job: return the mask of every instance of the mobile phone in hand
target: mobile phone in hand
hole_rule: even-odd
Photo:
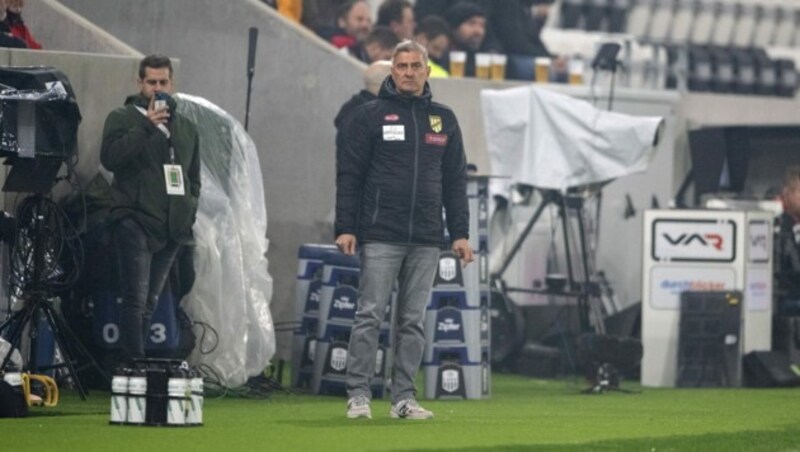
[[[154,95],[155,99],[154,100],[154,110],[161,110],[167,108],[167,100],[170,96],[166,93],[162,92],[159,92]]]

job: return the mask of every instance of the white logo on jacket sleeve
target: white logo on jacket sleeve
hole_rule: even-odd
[[[405,134],[404,125],[383,125],[383,141],[405,141]]]

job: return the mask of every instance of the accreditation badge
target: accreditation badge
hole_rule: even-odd
[[[172,195],[181,196],[185,195],[184,179],[183,178],[182,169],[180,165],[168,164],[164,164],[164,170],[166,185],[166,191],[168,195]]]
[[[405,141],[405,134],[404,125],[383,125],[383,141]]]

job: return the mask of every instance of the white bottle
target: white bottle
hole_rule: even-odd
[[[128,416],[128,393],[129,377],[126,370],[121,370],[118,374],[113,376],[111,386],[111,395],[110,424],[126,424]]]
[[[203,425],[203,410],[204,396],[203,379],[198,374],[194,374],[190,380],[190,399],[187,405],[187,412],[186,425],[199,426]]]
[[[172,374],[168,381],[168,395],[167,418],[167,424],[171,426],[186,426],[186,410],[187,394],[189,386],[189,382],[183,372],[179,371]]]
[[[146,404],[147,381],[145,372],[141,368],[133,371],[128,381],[128,401],[127,405],[128,410],[127,421],[128,424],[143,425],[145,422]]]

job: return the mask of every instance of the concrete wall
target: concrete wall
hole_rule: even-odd
[[[29,29],[38,42],[47,50],[52,50],[120,55],[140,56],[139,52],[55,0],[28,0],[25,5],[23,16]]]
[[[337,57],[335,50],[306,30],[288,22],[257,0],[180,0],[160,1],[138,0],[62,0],[64,4],[122,40],[145,53],[163,53],[181,60],[183,76],[179,84],[180,91],[206,97],[244,123],[246,92],[247,35],[249,26],[257,26],[260,32],[250,114],[250,133],[257,145],[264,179],[269,223],[267,235],[270,240],[269,270],[276,281],[271,310],[277,322],[292,320],[297,247],[300,243],[323,240],[332,242],[332,231],[319,225],[330,213],[333,205],[334,167],[334,134],[333,119],[341,104],[361,88],[360,74],[363,66],[353,59]],[[291,333],[278,335],[278,357],[288,358]]]

